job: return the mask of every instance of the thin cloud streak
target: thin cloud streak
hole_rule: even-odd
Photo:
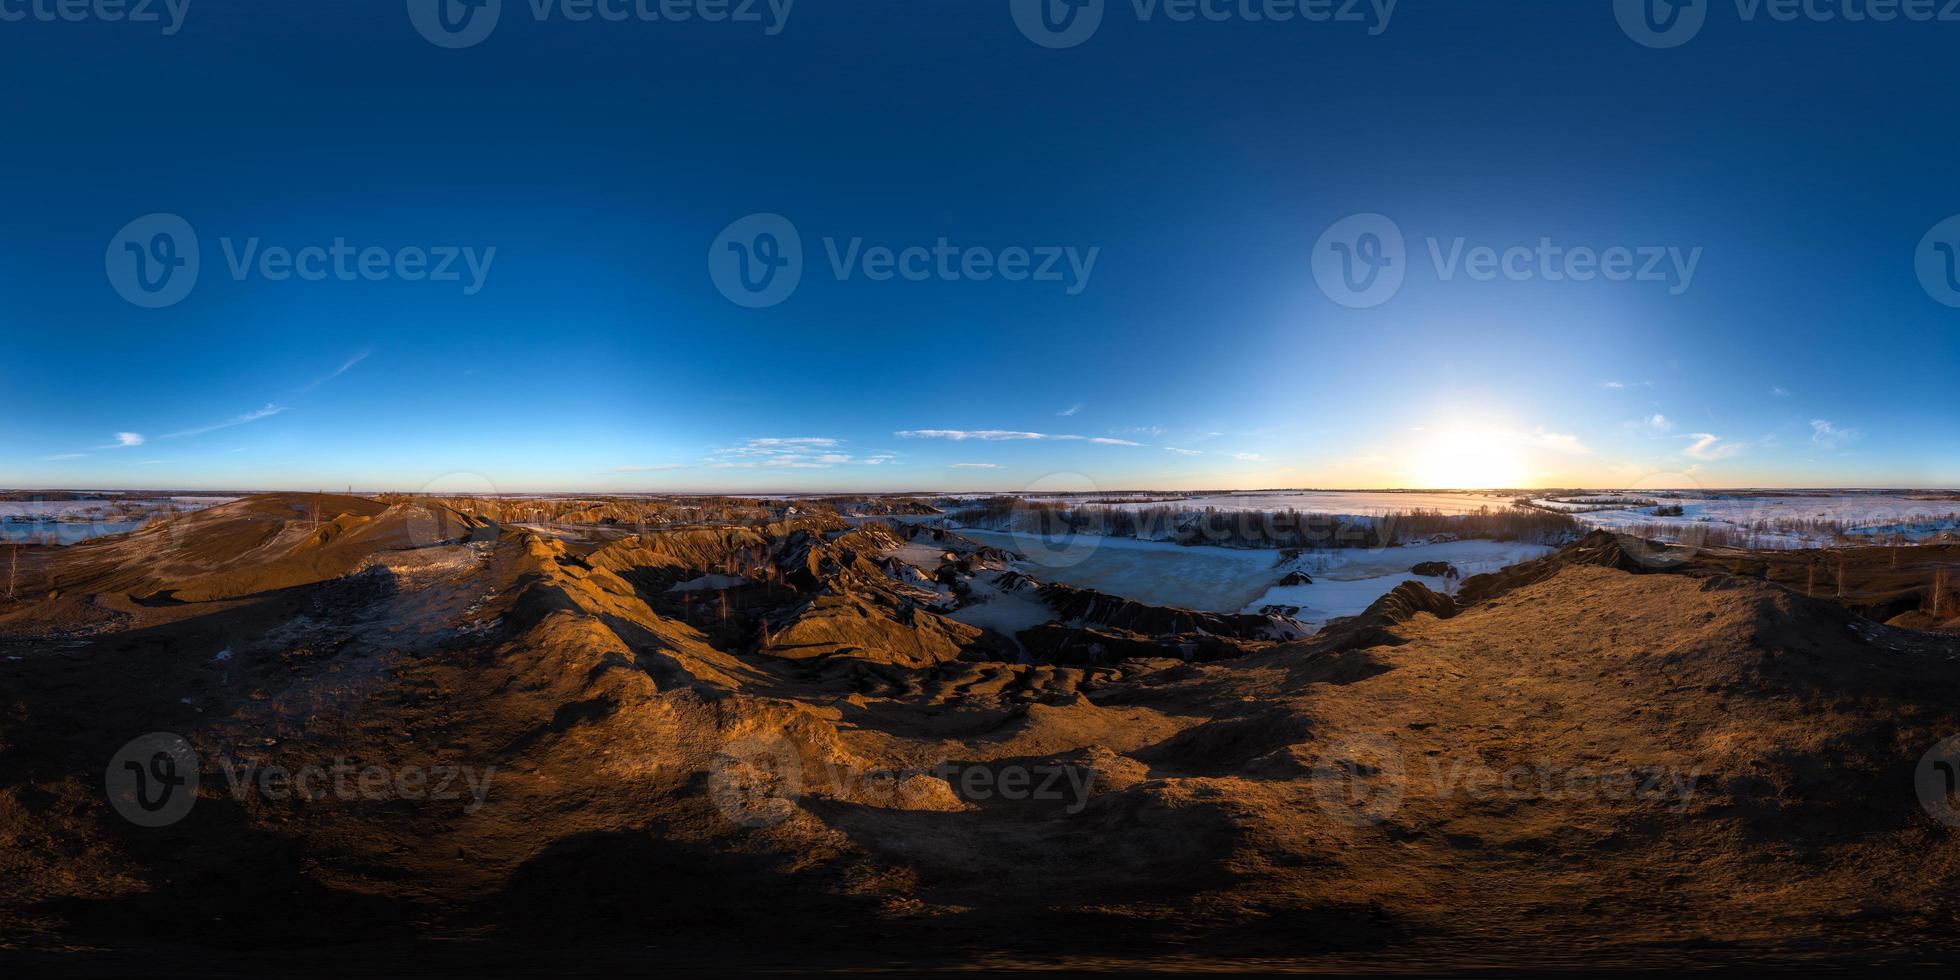
[[[269,403],[264,408],[212,425],[166,434],[158,438],[173,439],[204,434],[261,420],[287,411],[287,407]]]
[[[299,389],[296,394],[308,392],[339,377],[369,357],[372,353],[372,349],[359,352],[345,362],[333,372]]]

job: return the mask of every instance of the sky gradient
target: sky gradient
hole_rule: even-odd
[[[1093,35],[1075,47],[1045,47],[1020,31],[1007,3],[801,2],[758,23],[571,20],[562,7],[509,0],[481,43],[445,49],[419,34],[403,4],[293,5],[194,0],[175,32],[124,22],[0,21],[1,120],[11,138],[0,163],[0,370],[9,411],[0,429],[0,486],[641,492],[690,491],[1502,486],[1960,486],[1960,309],[1943,304],[1914,268],[1930,231],[1960,211],[1960,74],[1951,69],[1960,23],[1776,23],[1716,2],[1691,42],[1660,50],[1630,39],[1607,4],[1400,2],[1381,24],[1181,20],[1112,1]],[[1392,297],[1355,309],[1315,275],[1331,228],[1353,215],[1383,215],[1405,240]],[[717,285],[733,224],[758,213],[787,219],[804,256],[792,293],[752,309]],[[153,309],[124,299],[116,270],[152,245],[152,214],[178,215],[196,234],[199,274],[186,296]],[[1652,274],[1572,281],[1564,252],[1652,249]],[[936,247],[954,257],[881,277],[873,248]],[[305,279],[268,251],[336,245]],[[1488,277],[1472,274],[1476,247],[1530,251]],[[1052,247],[1054,277],[1032,274]]]

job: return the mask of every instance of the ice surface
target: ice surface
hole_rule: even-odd
[[[1296,560],[1284,563],[1278,550],[1233,549],[1082,535],[1083,544],[1067,550],[1058,542],[1050,550],[1076,560],[1069,564],[1032,560],[1016,563],[1016,568],[1038,579],[1098,590],[1146,603],[1215,612],[1257,612],[1261,606],[1277,603],[1304,607],[1299,619],[1314,622],[1357,613],[1401,582],[1418,578],[1408,571],[1417,563],[1432,561],[1450,562],[1464,578],[1552,552],[1549,546],[1475,540],[1378,549],[1346,549],[1308,552]],[[1034,556],[1042,551],[1028,536],[968,529],[958,532],[981,542]],[[1315,580],[1313,585],[1278,588],[1276,583],[1292,570],[1302,570]],[[1442,579],[1424,580],[1441,591]]]

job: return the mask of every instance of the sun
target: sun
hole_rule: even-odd
[[[1524,483],[1524,468],[1513,441],[1497,433],[1485,431],[1453,431],[1436,437],[1416,451],[1411,470],[1416,486],[1423,488],[1448,489],[1485,489],[1518,487]]]

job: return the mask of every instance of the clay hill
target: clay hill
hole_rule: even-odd
[[[640,534],[611,527],[527,528],[452,502],[263,494],[118,537],[24,557],[21,598],[0,605],[0,960],[20,971],[270,973],[702,968],[779,970],[996,968],[1321,969],[1934,963],[1960,958],[1960,834],[1920,801],[1921,756],[1960,729],[1960,630],[1926,599],[1940,568],[1960,567],[1960,546],[1880,549],[1833,555],[1682,552],[1600,533],[1545,559],[1465,581],[1454,599],[1409,582],[1360,615],[1309,636],[1283,617],[1198,615],[1027,578],[1000,552],[906,521],[773,511],[739,523],[684,524]],[[166,827],[137,827],[108,804],[104,769],[129,740],[153,731],[181,734],[200,760],[194,808]],[[267,788],[249,774],[312,767],[384,773],[368,790]],[[467,768],[483,792],[442,798],[388,775]]]

